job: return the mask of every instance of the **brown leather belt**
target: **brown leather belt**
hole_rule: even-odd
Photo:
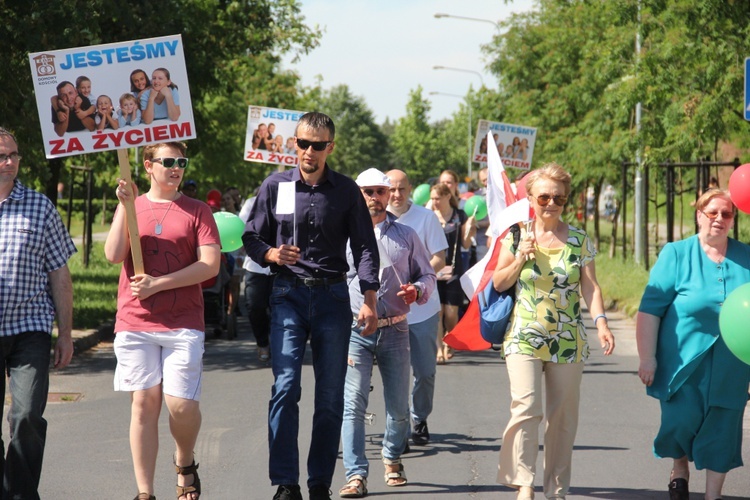
[[[407,315],[403,314],[386,318],[382,318],[378,319],[377,323],[377,327],[380,328],[397,324],[406,319]]]

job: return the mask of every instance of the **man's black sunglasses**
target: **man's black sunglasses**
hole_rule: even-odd
[[[388,189],[386,188],[379,188],[375,189],[370,188],[361,190],[369,197],[373,197],[374,194],[377,194],[379,196],[383,196],[388,193]]]
[[[153,158],[150,162],[157,162],[161,163],[164,167],[169,168],[173,168],[176,162],[177,168],[184,169],[188,166],[189,160],[190,159],[183,157],[174,158],[170,157],[165,157],[163,158]]]
[[[306,150],[310,147],[312,147],[314,151],[322,151],[326,149],[333,141],[311,141],[299,138],[295,138],[297,146],[302,150]]]

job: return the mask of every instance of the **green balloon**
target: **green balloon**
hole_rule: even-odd
[[[245,223],[236,215],[226,212],[216,212],[213,215],[219,231],[222,252],[232,252],[242,247],[242,236],[245,230]]]
[[[476,220],[481,220],[487,217],[488,214],[486,202],[484,196],[476,195],[471,197],[466,200],[464,207],[465,213],[470,217],[475,216]]]
[[[719,318],[719,325],[722,338],[731,352],[738,358],[746,364],[750,364],[750,330],[746,327],[750,321],[750,282],[737,288],[728,296],[721,308]]]
[[[414,203],[424,206],[429,201],[430,197],[430,188],[429,184],[420,184],[414,189],[412,197]]]

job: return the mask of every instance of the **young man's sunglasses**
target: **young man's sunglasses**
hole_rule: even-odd
[[[552,201],[559,206],[564,206],[568,200],[567,196],[560,195],[552,196],[545,194],[534,197],[540,206],[546,206]]]
[[[170,157],[165,157],[163,158],[155,158],[151,159],[151,162],[156,162],[161,163],[164,167],[168,168],[172,168],[176,165],[179,169],[185,169],[188,165],[190,159],[183,157],[174,158]]]
[[[328,145],[332,143],[332,141],[311,141],[299,138],[295,138],[297,146],[302,150],[306,150],[311,147],[312,147],[314,151],[323,151]]]

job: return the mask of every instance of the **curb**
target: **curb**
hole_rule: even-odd
[[[74,348],[74,356],[86,351],[96,346],[101,341],[105,339],[110,338],[114,335],[114,323],[104,323],[96,329],[82,330],[74,330],[72,333]]]

